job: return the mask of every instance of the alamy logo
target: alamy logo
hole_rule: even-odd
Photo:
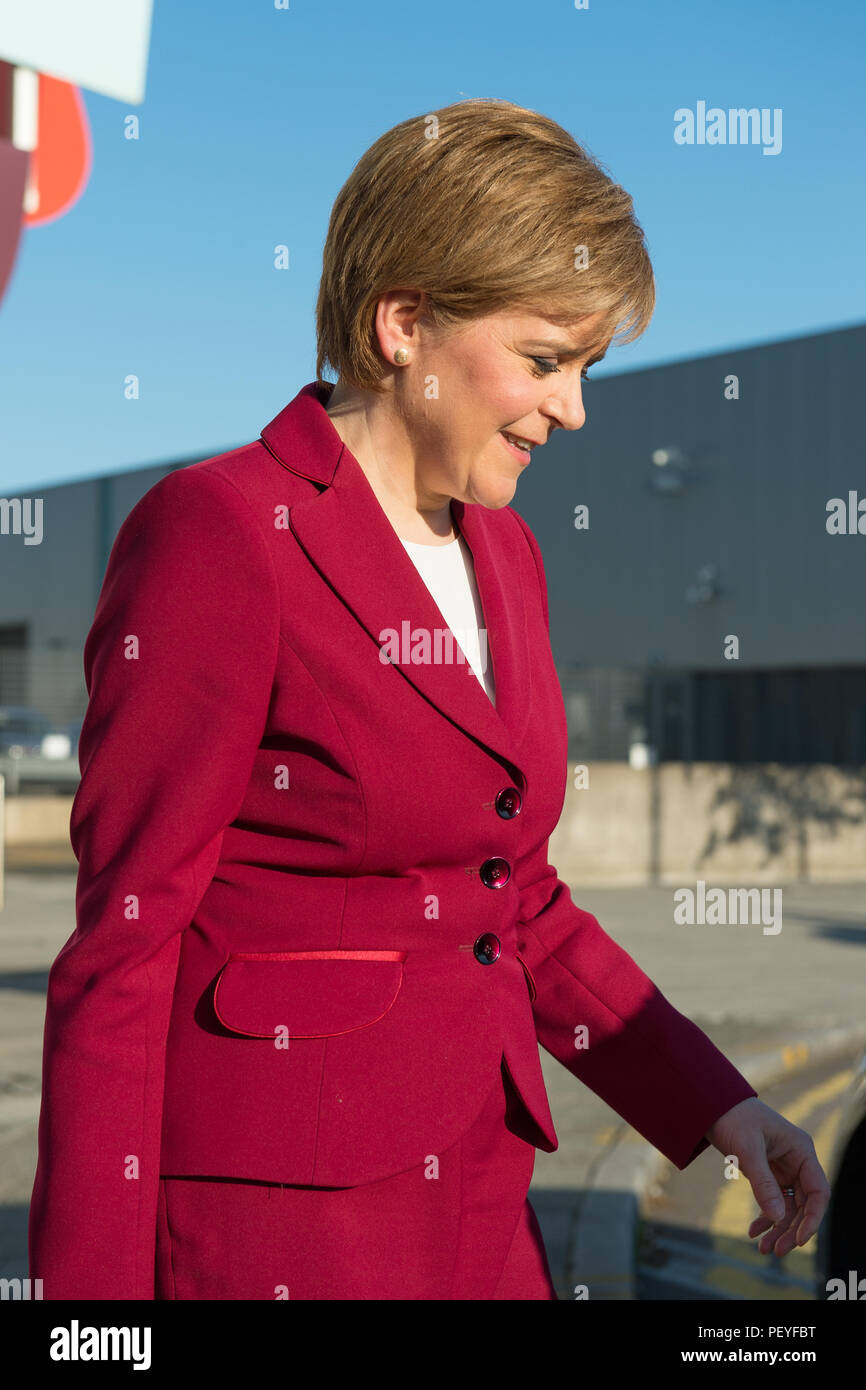
[[[14,1278],[0,1278],[0,1301],[11,1300],[43,1300],[43,1279]]]
[[[40,545],[43,538],[43,498],[0,498],[0,535],[24,535],[24,545]]]
[[[481,672],[487,672],[487,629],[479,628],[476,642],[474,632],[448,628],[412,628],[410,620],[403,620],[399,631],[395,628],[383,628],[379,634],[380,649],[379,658],[382,663],[435,665],[466,664],[468,672],[473,670],[465,653],[476,648]]]
[[[842,498],[830,498],[826,504],[827,519],[825,523],[826,531],[831,535],[866,535],[866,498],[859,498],[857,490],[848,490],[847,502]]]
[[[847,1300],[860,1301],[866,1300],[866,1278],[859,1278],[858,1272],[854,1270],[848,1270],[847,1288],[845,1281],[839,1277],[829,1279],[826,1283],[827,1301]]]
[[[705,881],[698,879],[695,890],[688,888],[677,889],[674,894],[674,921],[678,924],[736,925],[763,924],[763,934],[777,935],[782,927],[782,889],[731,888],[726,891],[720,887],[707,890]],[[772,912],[770,907],[772,893]]]
[[[733,108],[726,110],[716,107],[707,108],[706,101],[697,101],[695,112],[688,108],[678,108],[674,114],[674,141],[681,145],[763,144],[762,155],[777,155],[782,150],[782,108]]]
[[[151,1327],[103,1327],[87,1326],[81,1327],[77,1319],[73,1319],[69,1327],[59,1326],[52,1329],[49,1356],[56,1361],[133,1361],[133,1370],[145,1370],[151,1367]]]

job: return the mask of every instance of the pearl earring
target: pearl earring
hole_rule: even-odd
[[[394,360],[396,364],[403,365],[409,361],[409,352],[404,348],[398,348],[394,354]]]

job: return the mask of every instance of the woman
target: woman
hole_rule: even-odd
[[[750,1228],[780,1255],[815,1232],[829,1195],[809,1137],[774,1113],[697,1027],[676,1011],[591,915],[575,906],[546,853],[565,798],[565,713],[550,650],[543,561],[529,527],[509,505],[532,448],[584,421],[580,378],[620,331],[641,333],[653,311],[653,274],[629,197],[555,122],[506,102],[469,100],[397,126],[372,145],[338,196],[330,221],[318,307],[318,376],[249,445],[167,475],[138,502],[116,537],[84,657],[89,697],[70,835],[78,860],[77,929],[54,963],[49,984],[39,1158],[31,1214],[31,1270],[50,1299],[555,1299],[528,1191],[535,1150],[557,1147],[538,1059],[538,1041],[682,1169],[709,1145],[737,1156],[764,1213]]]

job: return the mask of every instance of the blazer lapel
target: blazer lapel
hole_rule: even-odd
[[[452,515],[472,554],[495,683],[495,708],[467,662],[410,662],[401,634],[447,628],[447,623],[382,508],[357,460],[344,445],[325,409],[331,387],[310,382],[262,432],[262,441],[281,465],[317,483],[322,490],[291,507],[289,524],[302,547],[380,649],[389,630],[401,635],[399,659],[392,662],[393,673],[383,664],[383,680],[404,678],[465,732],[512,762],[528,721],[530,685],[529,647],[522,590],[518,580],[506,584],[509,556],[484,507],[452,501]]]

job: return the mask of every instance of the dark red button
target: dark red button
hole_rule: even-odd
[[[514,787],[507,787],[500,791],[495,798],[495,808],[499,816],[504,819],[511,819],[520,812],[522,805],[522,798],[518,789]]]
[[[506,859],[499,857],[494,857],[484,861],[480,868],[480,877],[485,886],[489,888],[501,888],[510,880],[510,865]]]
[[[501,944],[499,939],[495,934],[485,933],[476,940],[473,948],[476,959],[483,964],[491,964],[498,960],[501,953]]]

